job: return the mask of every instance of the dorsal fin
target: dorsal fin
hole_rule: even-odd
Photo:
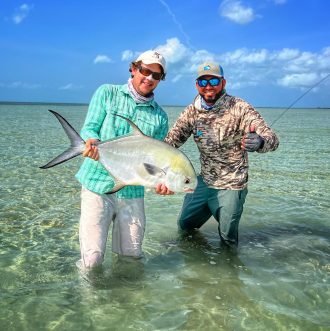
[[[145,135],[131,120],[121,115],[117,114],[114,115],[122,118],[126,120],[131,126],[133,130],[133,135],[141,135],[145,136]]]
[[[112,194],[117,192],[122,189],[122,188],[126,186],[126,184],[125,184],[120,181],[115,179],[115,184],[113,188],[112,187],[111,191],[110,191],[105,194]]]

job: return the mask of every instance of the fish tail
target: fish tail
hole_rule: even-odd
[[[66,119],[56,112],[52,110],[49,110],[58,120],[62,126],[70,141],[71,145],[67,150],[62,153],[46,164],[38,168],[45,169],[50,168],[57,165],[67,161],[79,155],[84,151],[85,147],[85,142],[76,131],[66,120]]]

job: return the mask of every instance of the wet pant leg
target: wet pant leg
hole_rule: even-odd
[[[244,205],[246,196],[248,192],[247,188],[246,188],[242,190],[218,190],[212,189],[213,192],[210,195],[208,203],[213,215],[219,224],[218,227],[219,234],[223,242],[230,246],[238,246],[238,230],[239,224],[243,210],[243,205]]]
[[[112,251],[118,254],[127,256],[138,257],[142,256],[142,246],[145,230],[146,220],[144,206],[144,198],[136,198],[134,199],[118,199],[117,213],[113,223],[112,240]]]
[[[92,268],[101,265],[104,259],[108,235],[109,227],[115,215],[117,199],[115,195],[98,194],[90,191],[85,188],[82,188],[81,195],[81,214],[80,221],[79,234],[82,268]]]
[[[178,218],[178,225],[181,230],[191,230],[196,228],[200,228],[212,215],[207,203],[208,193],[208,188],[203,181],[201,176],[198,176],[198,183],[196,188],[193,193],[186,194],[181,211]]]

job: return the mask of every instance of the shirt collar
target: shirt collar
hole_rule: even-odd
[[[194,107],[199,110],[202,111],[206,112],[209,111],[217,111],[223,109],[225,105],[225,97],[227,94],[225,89],[224,88],[221,95],[214,105],[210,108],[212,109],[206,109],[206,107],[202,107],[206,104],[202,97],[199,95],[196,96],[193,102]]]
[[[128,95],[128,97],[134,101],[135,102],[130,93],[128,87],[128,83],[121,85],[120,90],[122,93]],[[138,103],[137,106],[141,106],[142,107],[146,106],[150,106],[154,108],[156,108],[156,104],[154,100],[153,98],[153,100],[143,103]]]

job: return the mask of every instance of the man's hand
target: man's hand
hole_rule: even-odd
[[[96,162],[99,158],[99,153],[97,145],[98,139],[91,138],[87,140],[85,144],[85,149],[82,155],[85,157],[89,157],[95,160]]]
[[[174,192],[170,190],[163,184],[157,184],[156,189],[155,187],[155,191],[157,194],[164,195],[173,195],[174,193]]]
[[[253,152],[258,150],[263,147],[264,141],[262,137],[258,135],[255,131],[255,126],[253,125],[251,125],[250,129],[249,127],[249,132],[244,135],[242,141],[241,148],[249,152]]]

